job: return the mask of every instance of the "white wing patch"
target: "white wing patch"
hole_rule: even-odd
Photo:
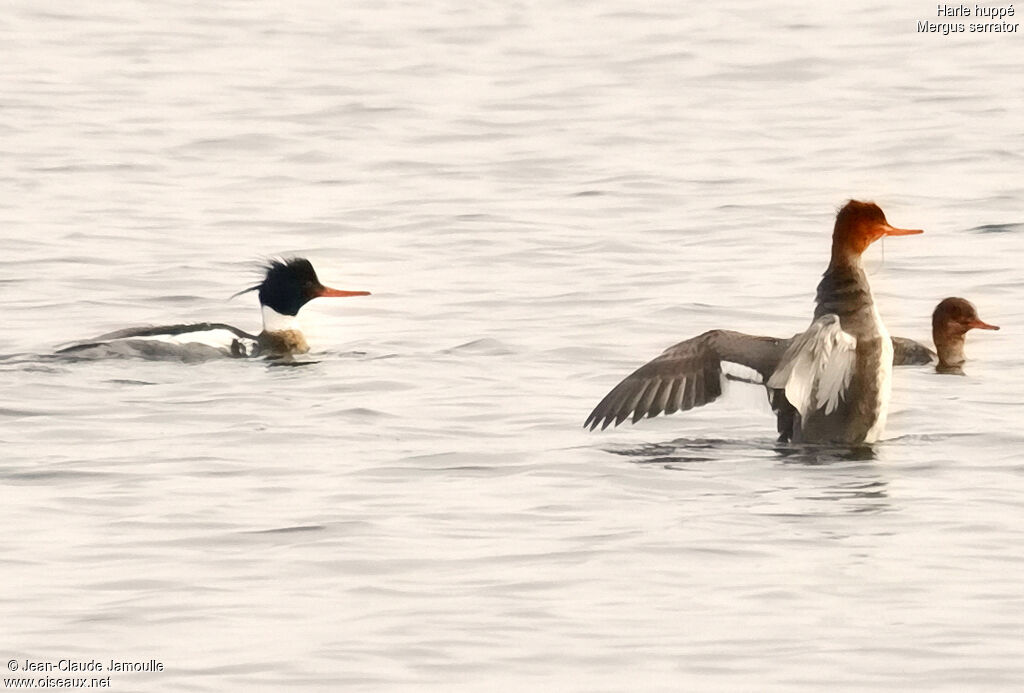
[[[759,385],[764,384],[764,379],[759,372],[752,368],[736,362],[725,360],[720,361],[722,372],[726,379],[744,382]]]
[[[185,332],[178,334],[162,334],[142,336],[129,336],[115,341],[154,341],[166,344],[185,346],[192,344],[198,344],[230,352],[233,341],[239,339],[238,335],[227,329],[208,330]]]
[[[855,363],[856,339],[842,330],[838,316],[829,314],[815,320],[806,331],[797,337],[787,350],[776,370],[769,379],[768,386],[774,389],[784,389],[787,398],[804,418],[812,411],[822,411],[826,414],[833,413],[845,396],[851,380]]]

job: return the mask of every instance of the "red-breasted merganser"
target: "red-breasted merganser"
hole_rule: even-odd
[[[818,286],[814,319],[808,330],[788,340],[716,330],[675,345],[619,383],[595,408],[583,425],[592,429],[620,423],[631,416],[634,423],[644,417],[690,409],[710,402],[720,396],[724,362],[738,364],[754,371],[767,388],[778,419],[780,440],[856,444],[875,441],[883,429],[887,412],[894,352],[893,344],[876,310],[870,288],[861,265],[861,255],[871,243],[884,236],[917,234],[923,231],[893,228],[880,208],[872,203],[850,201],[838,213],[834,230],[831,261]]]
[[[893,337],[895,352],[894,361],[895,365],[936,363],[936,372],[950,374],[963,374],[962,366],[966,360],[964,349],[967,332],[972,329],[999,330],[998,326],[987,323],[981,320],[974,305],[965,299],[957,297],[949,297],[942,300],[936,307],[932,316],[932,336],[936,348],[934,352],[918,342],[903,338]]]
[[[330,288],[321,284],[311,263],[302,257],[283,260],[272,260],[264,267],[265,273],[261,282],[234,295],[257,291],[262,313],[263,329],[257,336],[223,323],[182,324],[154,327],[130,328],[113,332],[61,349],[56,353],[83,355],[97,351],[103,356],[139,356],[153,358],[176,358],[188,361],[224,356],[241,357],[277,357],[306,353],[310,348],[296,321],[298,311],[308,302],[319,297],[343,297],[369,295],[368,291],[347,291]]]
[[[683,411],[709,403],[722,394],[721,379],[764,385],[778,366],[787,349],[799,335],[786,339],[752,335],[726,330],[712,330],[667,348],[662,354],[630,375],[598,405],[586,423],[591,429],[619,424],[632,415],[634,423],[642,418]],[[893,336],[893,366],[924,365],[938,361],[935,369],[940,373],[961,373],[966,332],[974,328],[996,330],[1000,328],[982,321],[971,303],[961,298],[949,297],[940,302],[932,314],[933,337],[938,353],[916,340]],[[689,388],[674,409],[675,399],[666,400],[665,408],[659,408],[662,399],[656,398],[646,410],[639,407],[632,410],[614,406],[624,392],[632,392],[658,379],[672,382],[674,387]]]

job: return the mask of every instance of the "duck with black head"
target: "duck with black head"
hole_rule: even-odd
[[[194,361],[224,356],[241,357],[281,357],[309,352],[309,346],[297,323],[298,312],[307,302],[320,297],[344,297],[370,295],[368,291],[348,291],[326,287],[320,282],[310,261],[303,257],[283,260],[272,260],[263,267],[264,275],[262,281],[234,295],[257,291],[262,314],[263,330],[255,335],[223,323],[205,323],[129,328],[110,333],[60,349],[58,354],[88,358],[119,356],[132,356],[152,359]]]

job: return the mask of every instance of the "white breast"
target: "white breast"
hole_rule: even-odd
[[[873,314],[877,330],[881,339],[882,349],[881,360],[877,374],[877,383],[879,395],[878,414],[876,421],[868,431],[864,442],[876,442],[881,435],[885,428],[891,392],[892,376],[892,367],[894,351],[890,335],[882,321],[876,305],[873,309]]]

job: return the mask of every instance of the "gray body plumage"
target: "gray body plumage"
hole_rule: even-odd
[[[848,384],[834,409],[814,408],[801,415],[786,398],[784,390],[772,389],[771,399],[778,416],[780,439],[796,442],[822,442],[856,444],[869,439],[877,424],[885,418],[887,408],[889,380],[887,374],[891,371],[893,348],[888,334],[878,316],[867,279],[861,267],[832,263],[817,286],[815,320],[831,315],[837,315],[842,331],[856,340],[855,352]]]

